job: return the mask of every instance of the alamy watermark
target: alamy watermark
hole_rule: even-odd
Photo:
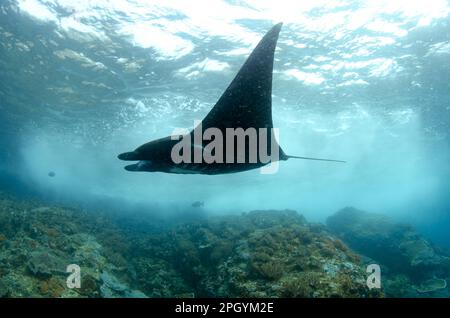
[[[380,289],[381,287],[381,269],[379,265],[377,264],[371,264],[367,266],[366,271],[366,272],[370,274],[367,278],[366,283],[367,287],[370,289],[377,288],[375,289]]]
[[[220,128],[212,127],[202,130],[202,122],[196,120],[194,123],[195,128],[192,135],[186,128],[177,128],[172,132],[171,140],[181,140],[173,146],[171,153],[171,158],[174,163],[178,164],[185,163],[230,164],[239,163],[254,164],[258,163],[266,165],[261,167],[261,174],[272,174],[278,172],[280,155],[278,141],[279,139],[279,130],[276,128],[257,128],[250,127],[246,129],[240,128],[225,128],[225,136]],[[209,142],[203,147],[204,141]]]
[[[79,265],[75,264],[71,264],[67,266],[66,271],[66,272],[71,274],[66,278],[66,284],[67,288],[72,289],[77,288],[77,289],[81,288],[81,269]]]

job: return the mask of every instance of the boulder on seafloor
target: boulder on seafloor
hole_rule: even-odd
[[[138,290],[134,290],[129,288],[129,286],[121,282],[113,275],[107,272],[103,272],[100,277],[102,282],[102,284],[100,287],[101,296],[104,298],[114,298],[118,297],[131,298],[147,298],[147,296],[142,292]]]
[[[391,270],[398,273],[405,273],[414,279],[419,280],[423,280],[436,275],[444,277],[450,273],[450,257],[434,247],[432,244],[421,236],[410,226],[394,223],[387,216],[367,212],[348,207],[337,212],[327,219],[327,224],[330,230],[355,250],[360,253],[373,259],[381,264],[386,266]]]
[[[441,290],[445,289],[447,287],[447,283],[445,279],[433,278],[426,281],[422,282],[422,284],[416,288],[417,292],[422,294],[427,293],[432,293]]]
[[[65,274],[67,265],[61,258],[54,254],[51,250],[43,249],[38,250],[34,251],[29,254],[28,268],[30,272],[37,276],[48,277],[55,274]]]

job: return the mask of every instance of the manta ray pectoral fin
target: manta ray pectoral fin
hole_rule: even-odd
[[[239,127],[246,129],[251,127],[256,129],[273,127],[272,116],[272,79],[275,48],[282,25],[282,22],[271,28],[258,44],[247,59],[233,80],[212,109],[202,121],[202,129],[204,130],[211,127],[218,128],[224,133],[227,128],[235,128]]]
[[[346,163],[346,161],[332,159],[314,158],[310,157],[306,157],[296,156],[286,155],[286,160],[290,158],[301,159],[309,160],[324,161],[335,162]]]

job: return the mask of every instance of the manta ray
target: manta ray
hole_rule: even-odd
[[[204,174],[211,175],[241,172],[262,167],[275,161],[284,161],[290,158],[325,161],[344,162],[340,160],[293,156],[287,155],[273,137],[273,134],[257,135],[256,146],[266,145],[266,152],[271,160],[264,159],[258,154],[255,160],[249,160],[250,142],[243,144],[235,143],[222,145],[221,150],[227,154],[232,153],[230,159],[237,159],[238,150],[243,150],[245,160],[218,160],[210,162],[191,160],[177,163],[173,158],[173,150],[181,138],[189,138],[190,142],[189,146],[193,153],[201,151],[213,154],[215,150],[208,146],[207,140],[193,142],[195,132],[205,133],[210,128],[214,128],[216,132],[226,135],[228,129],[273,129],[272,112],[272,79],[275,49],[282,23],[279,23],[272,27],[258,43],[228,87],[211,110],[195,129],[187,134],[178,136],[169,136],[146,143],[137,148],[133,151],[120,154],[117,158],[127,161],[139,161],[124,168],[128,171],[160,172],[182,174]],[[269,155],[274,153],[278,154],[275,158]]]

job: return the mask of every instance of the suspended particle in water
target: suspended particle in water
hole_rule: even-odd
[[[49,178],[50,177],[53,177],[57,174],[55,172],[51,171],[48,173]]]

